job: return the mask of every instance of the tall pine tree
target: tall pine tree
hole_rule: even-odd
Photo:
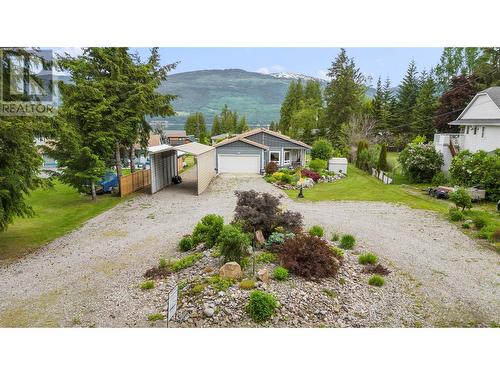
[[[410,134],[410,125],[412,118],[412,112],[415,105],[419,89],[419,81],[417,75],[417,68],[414,60],[412,60],[409,65],[409,66],[400,86],[397,97],[397,111],[396,115],[397,121],[395,132],[402,134]]]
[[[429,140],[431,140],[435,131],[433,120],[437,105],[436,90],[436,86],[432,72],[428,74],[424,71],[422,74],[419,92],[415,102],[414,108],[412,112],[411,132],[412,138],[413,138],[419,135],[424,136]]]

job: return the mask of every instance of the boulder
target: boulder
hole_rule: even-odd
[[[204,314],[208,317],[212,317],[214,315],[215,311],[213,308],[208,307],[204,309]]]
[[[257,230],[255,233],[255,238],[257,243],[261,245],[263,245],[267,242],[266,241],[263,234],[261,230]]]
[[[270,278],[270,275],[268,270],[264,268],[259,270],[258,270],[257,274],[257,278],[261,281],[266,283],[269,282]]]
[[[221,267],[219,271],[219,276],[223,278],[236,279],[240,279],[243,275],[241,268],[239,264],[235,262],[228,262]]]

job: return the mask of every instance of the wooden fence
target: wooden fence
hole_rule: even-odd
[[[120,196],[122,197],[144,188],[151,184],[151,170],[139,170],[131,174],[125,176],[121,176],[120,181]]]

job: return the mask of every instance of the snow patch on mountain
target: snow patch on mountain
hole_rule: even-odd
[[[310,76],[298,73],[288,72],[277,72],[273,73],[268,74],[276,78],[286,79],[299,80],[305,81],[305,82],[313,80],[326,83],[326,81],[320,78]]]

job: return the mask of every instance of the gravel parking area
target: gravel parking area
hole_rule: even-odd
[[[270,192],[277,195],[282,193],[261,178],[251,176],[218,176],[206,193],[198,197],[183,184],[166,189],[152,196],[143,194],[108,211],[89,221],[79,229],[54,241],[38,251],[15,263],[0,268],[0,326],[98,326],[109,327],[148,326],[147,315],[151,310],[136,293],[144,271],[157,263],[158,259],[177,256],[175,246],[182,235],[191,231],[195,223],[207,213],[218,213],[230,221],[235,205],[234,189],[251,189]],[[417,294],[421,291],[427,305],[432,305],[434,313],[428,318],[431,325],[485,325],[492,321],[500,322],[499,255],[489,250],[483,249],[453,226],[432,213],[383,203],[341,202],[298,203],[284,197],[283,202],[288,209],[297,210],[304,214],[306,225],[319,224],[324,226],[329,234],[334,231],[353,233],[361,242],[362,247],[376,252],[407,282],[413,283]]]

